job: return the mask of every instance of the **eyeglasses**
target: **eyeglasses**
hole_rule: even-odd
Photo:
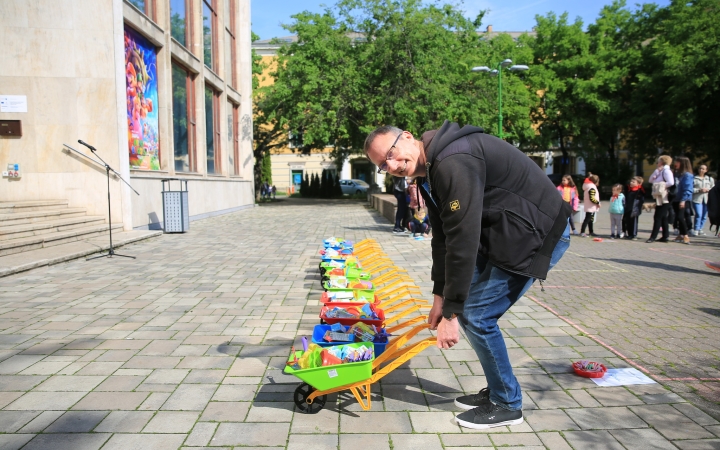
[[[402,131],[396,138],[393,144],[385,155],[384,162],[379,166],[377,174],[382,174],[387,173],[388,169],[388,165],[387,162],[388,160],[392,160],[393,156],[393,151],[396,147],[397,143],[402,135]]]

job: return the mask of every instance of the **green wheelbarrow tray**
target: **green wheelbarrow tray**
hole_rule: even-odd
[[[300,379],[317,390],[325,390],[350,384],[369,379],[372,375],[372,364],[376,355],[373,352],[373,357],[369,360],[352,363],[348,363],[297,370],[287,364],[283,372],[286,374],[293,375]],[[360,342],[344,345],[356,348],[362,346],[369,347],[367,343]],[[295,357],[299,358],[304,352],[296,350],[295,355],[291,354],[288,358],[288,362],[292,361]]]

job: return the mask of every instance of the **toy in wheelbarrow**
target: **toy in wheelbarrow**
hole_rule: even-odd
[[[381,355],[372,354],[370,359],[352,360],[346,361],[336,355],[346,350],[336,350],[327,353],[324,361],[322,351],[333,347],[320,350],[319,346],[311,348],[313,344],[309,344],[306,351],[298,352],[293,348],[284,371],[299,378],[303,381],[294,391],[293,400],[299,411],[312,414],[321,411],[327,402],[327,395],[349,389],[364,410],[371,410],[371,385],[422,351],[436,342],[435,336],[415,342],[409,341],[422,330],[429,328],[427,322],[413,328],[387,345],[385,352]],[[339,346],[352,349],[353,354],[360,354],[364,345],[366,350],[363,356],[367,356],[368,348],[363,342]],[[316,365],[311,368],[303,368],[302,360],[306,352],[312,353],[305,358]],[[325,362],[336,363],[330,366],[323,365]],[[328,358],[329,353],[337,359]],[[342,363],[337,364],[337,360],[341,359]]]
[[[377,297],[372,291],[358,290],[352,290],[346,291],[323,292],[321,295],[320,302],[324,304],[335,303],[339,302],[344,303],[353,303],[360,306],[366,303],[379,303],[379,299]]]
[[[326,281],[322,281],[323,290],[333,292],[355,290],[373,290],[373,284],[371,281],[363,280],[357,280],[353,281],[343,276],[338,276],[334,277],[329,277]]]
[[[321,269],[322,280],[325,281],[333,277],[346,277],[349,281],[368,280],[371,278],[371,274],[368,272],[364,272],[363,270],[356,267],[345,267],[341,268],[333,268],[330,270],[325,269],[324,273]]]
[[[382,327],[385,317],[383,310],[372,304],[368,303],[360,307],[356,304],[348,303],[336,303],[332,304],[327,304],[321,308],[320,314],[321,324],[331,324],[339,323],[343,325],[350,326],[358,322],[360,322],[377,327]]]
[[[354,246],[353,242],[341,238],[331,237],[323,241],[324,248],[329,248],[337,250],[342,249],[348,249],[353,250]]]
[[[349,326],[345,326],[339,323],[328,325],[315,325],[313,330],[312,343],[324,347],[362,342],[373,345],[376,357],[383,353],[388,342],[389,334],[385,328],[379,328],[359,322]]]

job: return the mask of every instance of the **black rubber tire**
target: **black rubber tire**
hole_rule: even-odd
[[[311,404],[306,403],[306,400],[311,393],[315,391],[315,389],[306,383],[301,383],[294,392],[293,397],[294,402],[300,412],[307,414],[315,414],[323,409],[327,400],[327,395],[316,397]]]
[[[362,194],[362,191],[360,190],[356,190],[356,195],[358,195]]]

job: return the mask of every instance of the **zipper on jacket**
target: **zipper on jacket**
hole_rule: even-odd
[[[510,217],[512,217],[519,222],[534,232],[537,232],[537,230],[532,223],[521,215],[510,210],[504,209],[503,211]]]

